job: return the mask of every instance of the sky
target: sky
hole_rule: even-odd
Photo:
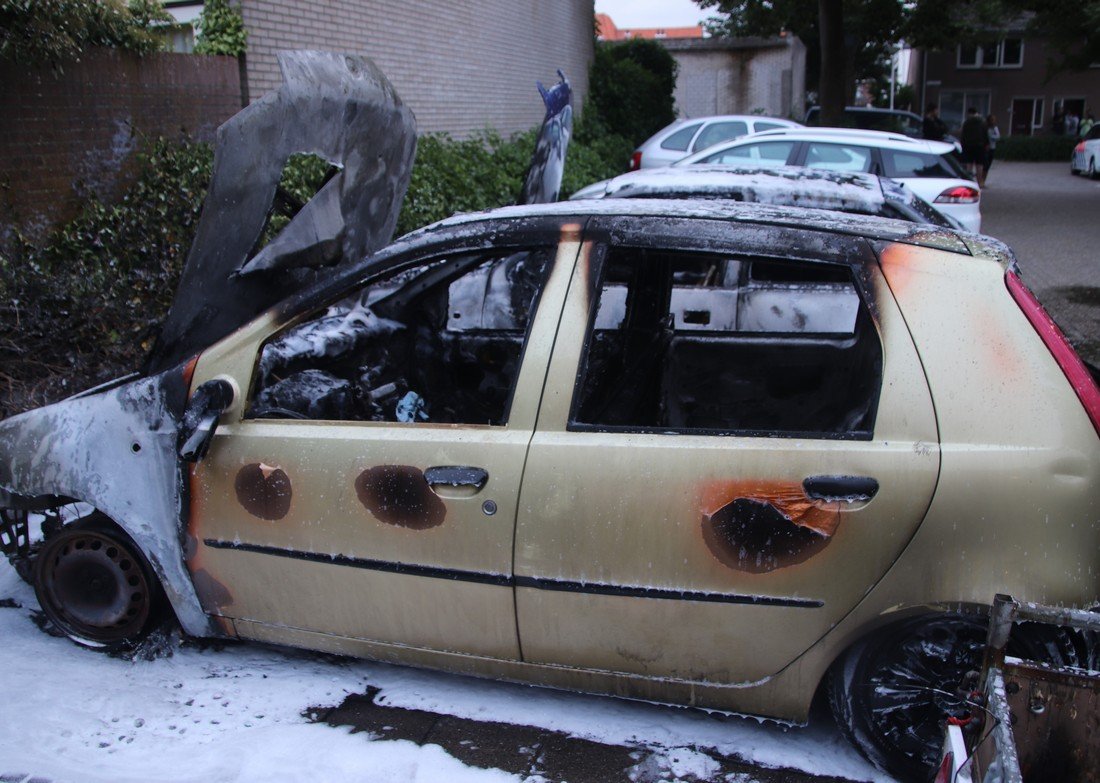
[[[692,0],[595,0],[595,12],[608,14],[619,28],[673,27],[680,26],[693,26],[714,13],[712,10],[704,11]]]

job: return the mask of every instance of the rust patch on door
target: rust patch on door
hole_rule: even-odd
[[[293,493],[289,477],[282,469],[261,463],[252,463],[241,468],[236,477],[235,484],[236,495],[239,502],[251,515],[265,520],[276,521],[286,516],[289,512]]]
[[[354,482],[358,498],[370,513],[384,523],[416,530],[423,530],[436,527],[443,523],[446,513],[446,505],[431,489],[421,470],[413,466],[383,465],[363,471]]]
[[[798,482],[719,482],[704,489],[701,500],[703,539],[711,553],[726,566],[750,573],[764,573],[803,562],[822,551],[832,539],[840,520],[839,502],[821,501],[808,498]]]

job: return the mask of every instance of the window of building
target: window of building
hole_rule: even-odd
[[[537,297],[551,264],[552,250],[539,248],[502,254],[472,253],[446,257],[359,288],[313,317],[286,330],[266,342],[261,351],[249,417],[423,423],[504,424],[520,365],[525,339]]]
[[[979,46],[970,44],[960,44],[958,48],[957,61],[957,67],[962,68],[976,68],[981,66],[981,52]]]
[[[1006,38],[1001,43],[999,63],[1001,67],[1021,67],[1023,64],[1023,43],[1022,39],[1014,38]]]
[[[609,253],[601,271],[594,317],[585,349],[570,425],[572,429],[618,429],[629,431],[870,438],[881,383],[882,353],[877,333],[847,266],[618,247]]]
[[[952,132],[957,134],[969,108],[974,107],[981,117],[987,116],[990,112],[990,106],[991,100],[989,91],[944,90],[940,94],[940,114],[941,118]]]
[[[982,44],[962,44],[957,47],[957,67],[961,69],[974,68],[1008,68],[1021,67],[1023,63],[1023,40],[1019,38],[1006,38],[998,41]]]

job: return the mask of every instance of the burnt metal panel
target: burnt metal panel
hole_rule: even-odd
[[[182,368],[177,367],[160,375],[131,382],[93,395],[73,398],[0,421],[0,487],[13,494],[28,497],[53,494],[88,502],[115,522],[132,537],[149,560],[166,593],[184,630],[191,635],[218,635],[203,612],[183,562],[181,521],[184,505],[184,475],[176,453],[185,391]]]
[[[301,51],[278,54],[285,85],[239,112],[218,129],[213,177],[196,235],[173,305],[147,364],[148,372],[161,371],[215,342],[316,277],[318,267],[355,263],[386,245],[392,236],[411,172],[416,143],[415,120],[380,69],[367,59],[330,53]],[[286,160],[294,153],[313,153],[340,169],[269,244],[253,254],[264,232]]]

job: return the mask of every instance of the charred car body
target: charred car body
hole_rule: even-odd
[[[47,615],[78,642],[111,648],[134,644],[168,608],[188,634],[261,640],[473,674],[804,721],[816,689],[825,682],[844,729],[877,762],[908,775],[936,759],[940,692],[968,667],[966,639],[983,634],[973,610],[998,589],[1032,600],[1090,608],[1100,599],[1100,391],[1020,281],[1005,246],[974,235],[894,220],[732,202],[607,199],[513,207],[447,220],[382,247],[391,215],[379,209],[367,240],[335,252],[357,230],[325,211],[285,230],[263,265],[248,240],[207,268],[206,279],[236,280],[246,294],[206,311],[189,301],[141,376],[0,422],[0,479],[4,551],[32,577]],[[313,54],[304,84],[361,79],[372,109],[404,128],[404,111],[378,72],[360,62]],[[401,133],[372,154],[404,160],[410,141]],[[381,193],[391,205],[405,187],[386,165]],[[27,513],[45,513],[45,541],[32,544]],[[287,263],[303,263],[295,291],[285,293]],[[64,513],[72,502],[89,511],[73,521]],[[558,153],[552,138],[539,153],[551,162]],[[200,321],[211,345],[193,345]],[[225,221],[218,203],[202,220]],[[550,135],[568,139],[564,119]]]

